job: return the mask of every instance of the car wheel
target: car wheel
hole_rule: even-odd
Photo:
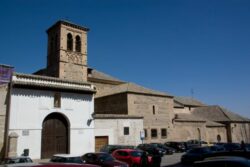
[[[133,164],[132,167],[139,167],[139,165],[135,164]]]

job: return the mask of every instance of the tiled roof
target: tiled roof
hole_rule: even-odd
[[[207,120],[206,122],[206,126],[209,127],[225,127],[226,125],[220,123]]]
[[[209,106],[199,107],[195,109],[194,108],[193,114],[194,114],[200,117],[205,118],[212,121],[219,122],[250,122],[250,119],[246,118],[243,117],[224,108],[216,105],[214,106]]]
[[[178,122],[202,122],[206,123],[206,126],[209,127],[225,127],[225,125],[223,124],[208,120],[206,118],[202,118],[192,113],[191,114],[183,113],[178,113],[180,114],[175,114],[175,121]]]
[[[179,121],[183,122],[181,121],[188,122],[206,122],[206,120],[202,118],[198,117],[197,116],[193,114],[179,113],[180,114],[175,114],[175,121]]]
[[[175,100],[174,101],[174,108],[184,108],[184,105],[180,103]]]
[[[149,89],[138,85],[133,83],[124,83],[109,89],[107,89],[99,94],[98,97],[100,97],[112,95],[122,93],[131,93],[142,94],[156,96],[173,97],[172,96],[165,93]]]
[[[81,26],[78,25],[68,21],[64,20],[60,20],[58,21],[47,30],[47,32],[51,30],[53,28],[60,25],[61,24],[72,27],[73,28],[75,28],[86,31],[89,31],[89,28]]]
[[[28,87],[47,88],[53,89],[70,90],[79,91],[90,92],[95,93],[94,86],[89,83],[85,82],[79,82],[63,79],[59,79],[59,78],[43,76],[26,74],[17,73],[13,73],[12,81],[12,85],[17,86]]]
[[[99,71],[95,69],[88,68],[88,78],[93,79],[103,80],[108,81],[118,82],[125,83],[125,82],[118,79],[114,77]]]
[[[193,98],[189,97],[185,97],[175,96],[174,99],[175,101],[179,102],[179,103],[184,105],[185,106],[198,106],[196,107],[201,106],[206,106],[206,105],[199,101]]]
[[[94,114],[93,118],[94,117],[96,119],[143,119],[143,117],[141,116],[132,116],[128,115],[114,114]]]

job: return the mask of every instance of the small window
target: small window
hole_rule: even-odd
[[[157,138],[157,129],[151,129],[151,138]]]
[[[155,115],[155,106],[153,104],[152,111],[153,111],[153,115]]]
[[[167,129],[163,128],[165,129],[161,129],[161,137],[163,138],[167,138]]]
[[[75,39],[75,51],[77,52],[81,52],[81,40],[80,36],[77,35]]]
[[[129,135],[129,127],[124,127],[124,135]]]
[[[148,129],[144,129],[144,135],[146,139],[148,137],[147,130]]]
[[[55,93],[54,98],[54,107],[56,108],[60,108],[61,106],[61,94],[59,93]]]
[[[72,35],[73,34],[69,33],[67,35],[67,50],[72,51],[73,49],[73,40]]]

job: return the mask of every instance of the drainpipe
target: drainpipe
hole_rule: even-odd
[[[8,94],[8,101],[6,115],[5,130],[5,140],[4,138],[5,144],[5,150],[4,157],[6,158],[8,157],[9,145],[9,137],[8,139],[9,129],[10,116],[11,100],[11,96],[13,84],[12,83],[12,79],[13,75],[12,74],[14,73],[12,73],[10,78],[11,78],[9,83]]]

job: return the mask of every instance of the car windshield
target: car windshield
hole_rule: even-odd
[[[52,156],[51,162],[55,162],[70,163],[82,163],[82,161],[80,157],[60,157],[54,156],[53,158]]]
[[[114,161],[114,159],[111,155],[107,154],[100,154],[98,158],[100,161]]]
[[[131,156],[136,157],[141,157],[143,153],[144,152],[138,151],[133,151],[132,153],[131,151]]]
[[[12,159],[11,157],[10,159],[6,159],[3,163],[3,164],[7,164],[20,163],[30,163],[33,161],[29,158],[19,158],[13,159],[15,158]]]

